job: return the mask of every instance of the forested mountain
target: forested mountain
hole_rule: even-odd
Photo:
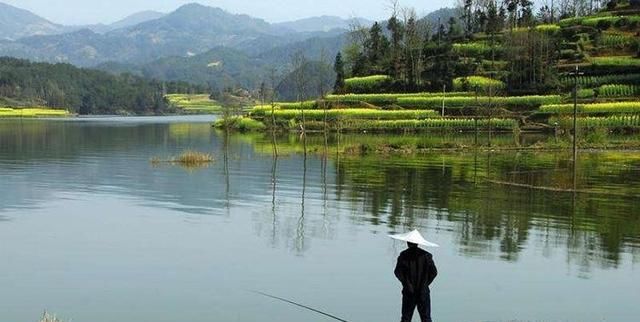
[[[152,113],[156,114],[165,112],[167,107],[164,100],[164,91],[168,88],[178,88],[185,90],[201,91],[204,89],[186,84],[165,84],[126,74],[116,76],[101,71],[78,68],[68,64],[33,63],[28,61],[12,58],[0,58],[0,99],[13,102],[13,106],[24,104],[42,105],[54,108],[64,108],[80,114],[109,114],[132,113],[139,114]]]
[[[34,35],[47,35],[63,33],[66,30],[64,26],[53,23],[26,10],[20,9],[0,2],[0,39],[11,40]]]

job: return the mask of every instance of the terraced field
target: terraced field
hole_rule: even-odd
[[[520,28],[500,34],[494,44],[486,34],[478,34],[471,40],[453,44],[453,51],[463,63],[477,66],[475,74],[454,78],[452,87],[440,92],[388,93],[395,79],[387,75],[375,75],[345,79],[345,93],[311,101],[276,103],[272,113],[272,106],[257,106],[246,116],[269,127],[295,131],[308,130],[352,131],[418,131],[427,130],[482,131],[492,130],[503,131],[525,130],[534,131],[557,131],[559,126],[570,133],[572,124],[574,84],[577,84],[579,126],[590,129],[599,128],[622,132],[640,132],[640,15],[640,11],[623,10],[612,12],[603,11],[593,16],[565,19],[556,24],[541,24],[532,29]],[[533,30],[550,38],[558,45],[556,84],[551,88],[510,96],[509,71],[509,48],[504,47],[501,38],[520,33],[525,35]],[[572,75],[576,67],[580,67],[580,75]]]

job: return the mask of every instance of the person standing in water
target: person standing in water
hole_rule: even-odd
[[[432,322],[431,313],[430,286],[437,275],[437,270],[432,254],[418,247],[420,245],[431,247],[437,247],[439,245],[426,241],[418,231],[415,230],[409,233],[389,237],[407,242],[408,248],[401,253],[398,258],[394,273],[397,278],[402,284],[403,288],[402,293],[403,297],[402,302],[402,313],[401,322],[411,322],[416,306],[422,322]]]

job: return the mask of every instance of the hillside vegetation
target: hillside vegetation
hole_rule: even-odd
[[[30,116],[34,105],[39,107],[35,116],[46,114],[38,112],[43,108],[64,110],[63,115],[67,111],[77,114],[161,114],[169,111],[163,95],[164,91],[171,89],[181,91],[201,91],[203,88],[183,83],[164,83],[152,81],[126,74],[116,76],[100,71],[77,68],[67,64],[58,64],[34,63],[23,60],[11,58],[0,58],[0,107],[5,107],[5,112],[1,116],[9,116],[9,108],[12,108],[12,115]]]
[[[352,33],[350,42],[336,58],[334,67],[337,77],[333,96],[323,92],[318,100],[299,103],[276,103],[256,107],[249,116],[271,127],[299,130],[390,130],[399,131],[430,129],[474,130],[552,130],[569,133],[571,123],[574,84],[578,84],[576,92],[580,127],[591,129],[603,128],[626,132],[640,130],[640,5],[636,2],[615,1],[600,9],[586,5],[573,8],[551,8],[544,6],[535,14],[533,4],[527,1],[511,1],[493,2],[466,0],[459,10],[461,17],[451,19],[431,34],[432,26],[420,24],[415,15],[393,16],[384,25],[379,23]],[[306,88],[314,85],[298,81],[299,88]],[[305,95],[298,95],[299,99],[310,99]]]

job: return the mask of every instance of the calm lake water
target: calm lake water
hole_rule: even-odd
[[[441,273],[432,288],[434,318],[438,321],[637,321],[640,313],[640,152],[582,152],[574,175],[570,152],[434,152],[417,156],[337,154],[342,147],[370,140],[444,141],[469,139],[462,137],[415,136],[398,138],[355,135],[330,138],[326,151],[323,138],[308,137],[306,158],[298,135],[278,138],[279,158],[273,158],[271,140],[260,135],[224,135],[209,128],[212,117],[120,118],[65,120],[0,121],[0,321],[35,322],[45,309],[77,322],[331,321],[321,316],[253,293],[260,290],[322,309],[350,321],[399,321],[400,287],[392,273],[397,255],[405,246],[386,235],[415,228],[443,247],[431,250]],[[217,160],[208,167],[196,168],[151,164],[151,157],[167,158],[188,149],[211,153]],[[549,189],[530,189],[512,184],[533,185]],[[498,136],[496,142],[514,140],[508,136]],[[579,193],[561,192],[575,186]]]

